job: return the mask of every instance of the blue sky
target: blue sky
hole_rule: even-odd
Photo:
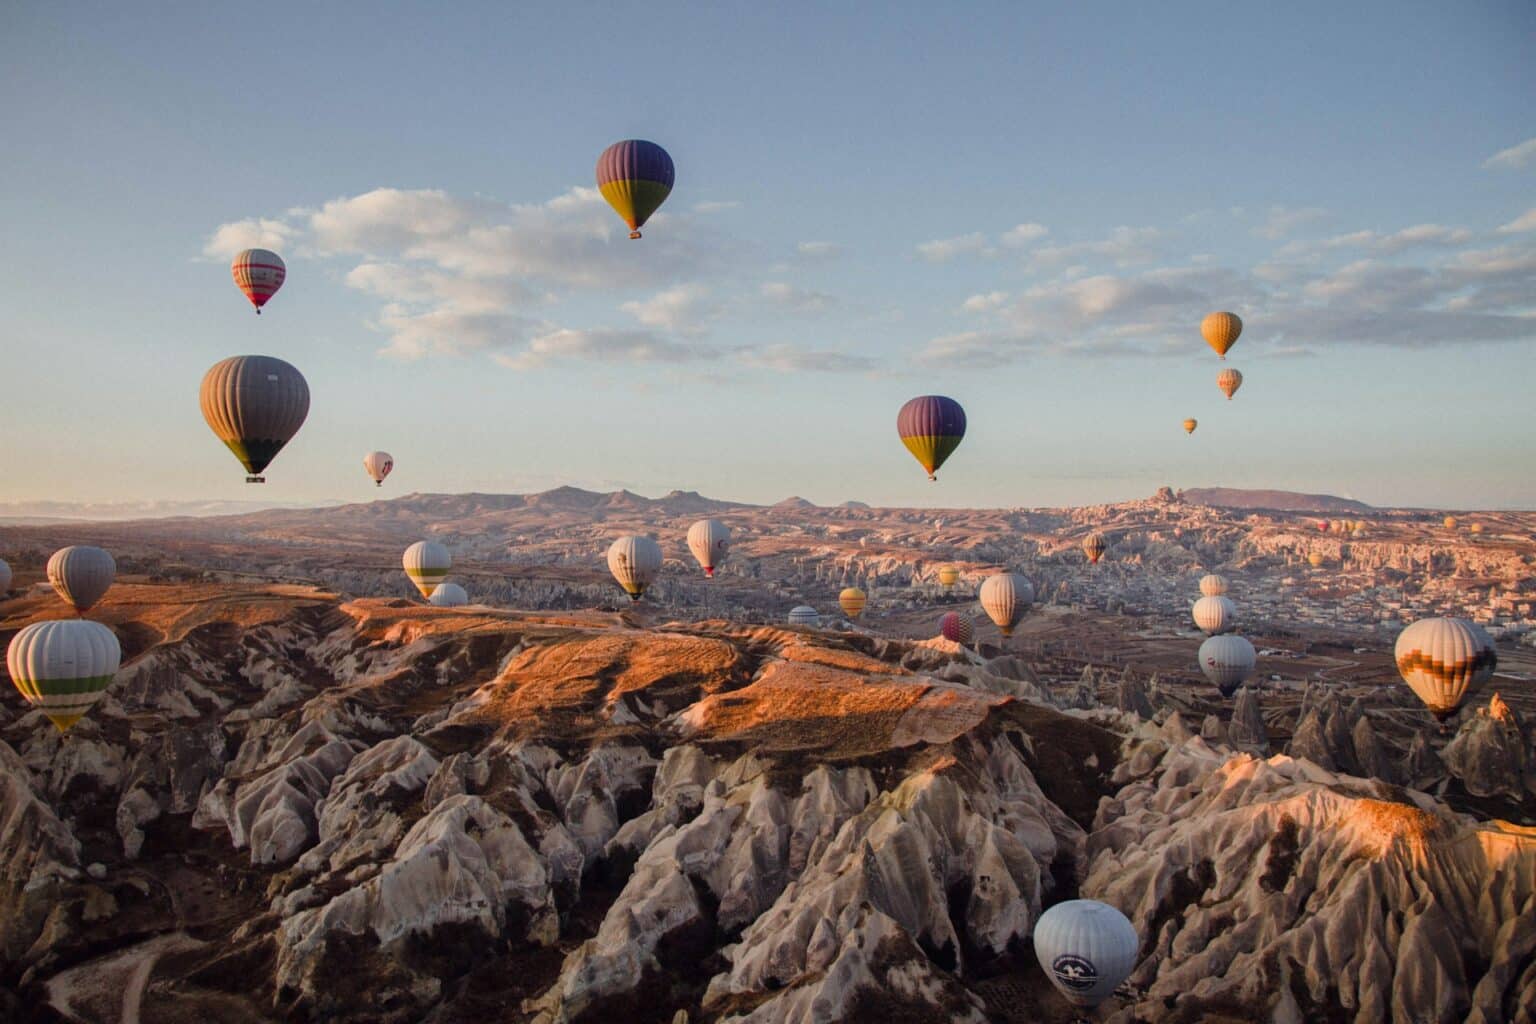
[[[452,5],[222,5],[153,13],[103,5],[11,4],[0,15],[0,351],[6,378],[0,501],[258,498],[275,502],[375,497],[359,458],[379,446],[398,462],[385,492],[540,489],[564,483],[656,494],[677,487],[735,499],[942,505],[1066,505],[1143,496],[1159,485],[1279,487],[1338,493],[1381,504],[1536,507],[1536,417],[1528,374],[1536,339],[1536,6],[1511,4],[1085,4],[1050,13],[1019,4],[818,8],[769,5]],[[305,371],[314,397],[309,421],[257,491],[201,422],[195,392],[208,365],[241,351],[280,355]],[[628,136],[660,141],[677,161],[677,189],[637,243],[592,191],[592,165],[605,144]],[[895,439],[894,413],[908,396],[933,391],[957,397],[971,417],[969,437],[932,486]],[[228,253],[262,241],[284,253],[290,280],[259,319],[228,281]],[[1247,379],[1235,402],[1222,399],[1198,320],[1217,307],[1237,310],[1248,326],[1229,360]]]

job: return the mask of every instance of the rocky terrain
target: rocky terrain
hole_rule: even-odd
[[[1138,968],[1099,1017],[1114,1021],[1536,1021],[1536,719],[1518,680],[1481,695],[1444,736],[1368,664],[1333,665],[1331,650],[1307,654],[1325,670],[1299,687],[1245,688],[1230,702],[1191,679],[1146,670],[1169,639],[1062,606],[1037,610],[1010,649],[848,630],[804,630],[645,606],[625,612],[452,608],[261,581],[151,579],[131,567],[93,615],[120,636],[125,663],[108,695],[65,738],[12,694],[0,707],[0,1020],[51,1021],[1066,1021],[1074,1018],[1035,964],[1028,937],[1044,907],[1079,895],[1111,902],[1131,918],[1142,940]],[[0,643],[28,622],[63,613],[22,571],[17,596],[0,604]],[[1105,642],[1079,652],[1063,637],[1087,635]]]

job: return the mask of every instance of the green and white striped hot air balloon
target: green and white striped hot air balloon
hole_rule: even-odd
[[[435,541],[418,541],[405,550],[402,560],[403,570],[425,599],[430,599],[437,588],[446,578],[452,565],[451,555],[444,545]]]
[[[89,620],[72,619],[40,622],[26,626],[12,639],[7,652],[7,665],[13,683],[28,703],[42,711],[61,732],[65,732],[79,720],[110,686],[121,661],[121,649],[115,634],[105,626]]]

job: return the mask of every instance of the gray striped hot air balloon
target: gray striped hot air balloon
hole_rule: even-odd
[[[819,614],[813,607],[802,605],[794,608],[788,613],[787,620],[789,625],[814,627],[819,626],[820,618]]]
[[[1139,939],[1133,925],[1119,910],[1101,902],[1081,899],[1060,903],[1046,910],[1034,926],[1033,943],[1039,963],[1053,985],[1073,1005],[1088,1008],[1095,1007],[1110,995],[1130,974],[1137,962]]]
[[[616,539],[607,551],[607,560],[610,571],[616,580],[629,595],[632,601],[638,601],[660,572],[663,562],[663,554],[659,545],[647,536],[629,535]]]
[[[110,685],[121,661],[120,645],[113,631],[98,623],[81,619],[36,622],[23,628],[12,640],[7,651],[7,666],[13,683],[28,703],[42,711],[60,732],[66,732],[84,715]]]
[[[1227,596],[1204,596],[1194,603],[1191,616],[1196,626],[1208,635],[1217,635],[1231,632],[1236,627],[1236,609],[1234,604]]]
[[[425,598],[430,599],[439,585],[443,583],[452,565],[451,555],[446,547],[439,542],[427,540],[414,543],[404,551],[402,565],[407,576]]]
[[[1201,670],[1224,696],[1230,696],[1252,673],[1256,665],[1256,653],[1251,643],[1244,637],[1229,633],[1210,637],[1201,644],[1198,654]]]
[[[1443,722],[1454,715],[1464,701],[1491,678],[1497,664],[1497,655],[1491,638],[1484,629],[1465,619],[1436,617],[1418,620],[1405,628],[1395,643],[1395,662],[1403,679],[1437,719]]]
[[[1026,576],[1014,573],[1000,573],[988,577],[983,581],[979,593],[980,603],[984,611],[998,627],[1005,638],[1010,637],[1014,628],[1028,610],[1035,597],[1033,585]]]
[[[1203,596],[1211,597],[1225,595],[1228,591],[1229,585],[1227,579],[1219,574],[1211,573],[1202,577],[1198,586]]]
[[[278,358],[256,355],[230,357],[214,365],[204,376],[200,392],[201,411],[210,428],[247,470],[246,483],[264,483],[262,473],[280,451],[294,437],[307,418],[310,400],[308,385],[298,369]]]
[[[54,552],[48,561],[46,571],[49,582],[61,598],[82,614],[101,600],[115,580],[115,562],[110,553],[101,548],[92,546],[69,546]]]
[[[713,578],[716,568],[724,562],[729,555],[730,543],[730,531],[724,524],[714,519],[705,519],[694,523],[690,528],[687,535],[687,541],[690,551],[704,571],[707,578]]]
[[[437,586],[428,599],[430,604],[439,607],[460,607],[468,604],[468,594],[462,586],[454,582],[444,582]]]

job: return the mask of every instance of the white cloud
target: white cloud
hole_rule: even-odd
[[[1001,291],[992,291],[992,292],[976,294],[968,297],[962,304],[962,310],[969,313],[988,313],[1000,308],[1008,301],[1008,293]]]
[[[689,283],[665,290],[646,300],[623,303],[620,308],[633,316],[643,325],[687,334],[701,333],[707,323],[719,314],[719,306],[710,300],[708,290],[701,284]]]
[[[1496,153],[1483,162],[1482,167],[1486,169],[1521,169],[1536,161],[1536,138],[1532,138]]]
[[[1003,233],[1001,240],[1003,245],[1011,247],[1020,247],[1025,246],[1046,236],[1050,232],[1047,227],[1038,223],[1027,222],[1019,224]]]
[[[933,240],[916,245],[916,252],[921,258],[930,262],[946,262],[963,255],[976,255],[987,251],[987,240],[985,235],[979,232],[974,232],[969,234],[946,239]]]
[[[274,250],[284,250],[296,233],[295,229],[285,221],[257,218],[223,224],[210,236],[203,250],[205,256],[216,259],[230,259],[240,251],[250,248],[264,248]]]
[[[413,360],[432,355],[459,355],[472,352],[505,350],[521,344],[538,326],[537,322],[515,314],[502,312],[466,312],[447,309],[434,309],[415,313],[397,304],[385,305],[379,317],[379,327],[390,335],[390,342],[381,352],[394,358]]]
[[[1076,263],[1086,258],[1095,258],[1122,267],[1151,261],[1157,256],[1153,245],[1162,235],[1157,228],[1120,226],[1113,230],[1107,238],[1101,240],[1040,247],[1034,250],[1028,262],[1030,269],[1037,270],[1057,268]]]
[[[807,241],[798,243],[796,248],[799,256],[808,260],[827,260],[840,256],[844,251],[844,247],[836,243],[828,241]]]
[[[760,291],[761,296],[781,311],[793,313],[813,313],[825,311],[837,303],[835,296],[818,291],[802,289],[784,282],[767,282],[762,285]]]
[[[648,331],[634,330],[557,328],[532,338],[521,352],[496,355],[496,361],[515,369],[531,369],[559,362],[596,360],[610,362],[675,364],[714,358],[719,353],[705,347],[681,344]]]
[[[1536,231],[1536,207],[1532,207],[1513,220],[1499,227],[1498,232],[1504,234],[1529,232]]]
[[[1256,226],[1252,232],[1256,236],[1273,240],[1283,238],[1301,226],[1323,219],[1327,216],[1327,211],[1320,207],[1289,207],[1281,205],[1270,206],[1263,223]]]
[[[1425,223],[1384,234],[1371,230],[1361,230],[1313,242],[1292,242],[1281,248],[1280,253],[1289,256],[1305,256],[1333,250],[1355,248],[1379,254],[1390,255],[1421,247],[1457,247],[1469,243],[1473,237],[1472,232],[1464,228],[1453,228],[1431,223]]]
[[[876,361],[870,357],[827,350],[807,350],[788,345],[773,345],[760,348],[739,350],[738,357],[741,362],[750,367],[786,372],[814,372],[837,373],[870,372],[877,368]]]
[[[694,212],[706,214],[725,211],[739,208],[742,204],[738,201],[702,201],[695,204],[693,208]]]

